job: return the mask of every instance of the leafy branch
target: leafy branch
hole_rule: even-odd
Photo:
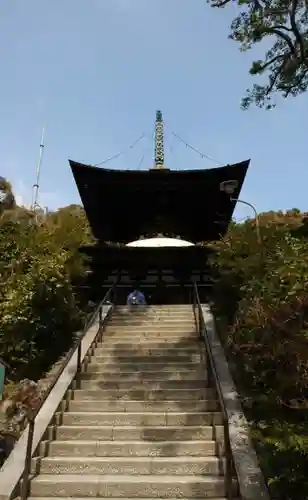
[[[308,0],[236,0],[240,13],[232,20],[230,38],[240,43],[240,51],[246,51],[250,49],[256,44],[270,37],[274,37],[273,45],[265,52],[263,60],[254,61],[249,74],[267,77],[267,82],[260,84],[254,83],[251,89],[247,89],[247,94],[242,101],[242,108],[246,109],[253,103],[260,107],[272,108],[275,104],[273,99],[275,94],[279,94],[285,98],[291,95],[296,96],[306,91],[308,86]],[[222,8],[230,4],[232,0],[207,0],[213,8]]]

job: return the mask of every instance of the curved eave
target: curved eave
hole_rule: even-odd
[[[232,196],[238,199],[246,174],[250,160],[213,169],[176,171],[164,170],[139,171],[102,169],[70,161],[71,168],[90,224],[95,237],[100,241],[114,241],[128,243],[137,240],[143,234],[148,237],[161,233],[171,236],[178,235],[184,240],[193,242],[218,240],[226,232],[234,210],[236,202],[230,201],[230,197],[220,189],[221,182],[232,179],[237,180],[237,186]]]

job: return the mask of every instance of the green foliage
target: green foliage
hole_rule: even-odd
[[[84,277],[85,265],[85,257],[82,257],[78,250],[79,246],[94,244],[95,240],[93,236],[83,208],[78,205],[71,205],[60,209],[48,215],[48,221],[52,236],[55,245],[64,249],[70,254],[66,264],[67,269],[73,281],[78,281]]]
[[[7,210],[9,210],[14,209],[16,205],[14,196],[12,190],[11,184],[4,178],[0,176],[0,217]]]
[[[82,327],[84,318],[84,302],[74,291],[73,282],[84,275],[85,267],[78,254],[78,247],[92,241],[91,235],[83,210],[77,206],[64,208],[40,218],[38,224],[34,214],[24,209],[18,208],[7,210],[0,219],[0,356],[13,368],[8,377],[17,380],[27,377],[37,379],[71,346],[73,333]]]
[[[260,226],[263,245],[258,244],[254,221],[233,225],[225,239],[216,245],[217,253],[214,264],[219,272],[220,278],[214,291],[214,307],[217,317],[220,334],[233,368],[235,381],[242,396],[245,410],[253,429],[253,434],[261,465],[267,480],[272,498],[276,500],[303,500],[308,498],[307,466],[308,462],[308,342],[308,242],[306,238],[307,224],[304,217],[297,209],[284,213],[269,213],[260,215]]]
[[[252,48],[257,44],[263,41],[269,42],[269,47],[265,52],[264,58],[253,62],[250,70],[250,74],[264,77],[261,84],[255,83],[251,90],[247,90],[247,95],[242,102],[242,106],[245,110],[253,103],[261,107],[265,106],[268,110],[273,107],[273,97],[276,92],[284,97],[299,95],[308,89],[308,8],[306,0],[237,0],[236,4],[239,12],[232,22],[230,38],[240,43],[240,51],[246,51]],[[220,8],[232,3],[231,0],[208,0],[212,6]]]

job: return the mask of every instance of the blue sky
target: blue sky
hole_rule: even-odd
[[[153,149],[152,136],[156,109],[161,109],[166,122],[165,153],[167,166],[174,169],[209,168],[216,165],[184,146],[172,135],[172,131],[209,156],[224,164],[251,158],[251,165],[241,196],[257,206],[258,211],[297,208],[308,211],[307,190],[308,179],[306,118],[308,107],[308,95],[281,102],[275,110],[268,112],[254,108],[244,112],[240,110],[240,99],[252,81],[248,71],[253,53],[241,54],[236,44],[227,38],[230,22],[236,11],[235,6],[219,11],[212,9],[202,0],[0,0],[0,56],[1,68],[0,91],[0,174],[12,182],[18,200],[28,205],[31,200],[31,187],[34,182],[42,125],[46,123],[45,153],[42,166],[40,204],[51,209],[80,201],[69,166],[68,159],[95,164],[125,149],[143,133],[147,136],[133,149],[107,165],[111,168],[147,169],[152,166]],[[235,213],[239,220],[252,214],[249,208],[240,205]]]

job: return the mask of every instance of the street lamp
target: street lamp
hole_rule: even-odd
[[[255,206],[248,202],[237,198],[232,197],[232,195],[237,187],[238,187],[238,181],[234,180],[229,180],[220,183],[220,191],[224,191],[226,194],[230,195],[230,200],[233,201],[241,203],[248,206],[253,210],[255,217],[255,221],[256,227],[257,237],[259,244],[262,244],[262,242],[260,230],[259,217],[256,209]]]

